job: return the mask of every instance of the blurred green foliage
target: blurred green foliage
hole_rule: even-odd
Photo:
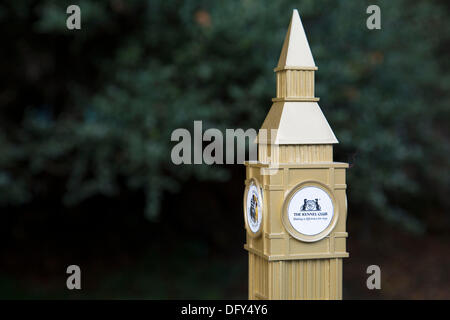
[[[449,52],[450,41],[449,4],[444,1],[322,1],[269,1],[243,0],[212,1],[166,0],[134,1],[76,1],[81,8],[82,30],[76,31],[66,30],[66,7],[74,1],[10,1],[0,3],[0,23],[3,41],[0,63],[3,76],[0,97],[0,205],[15,206],[42,198],[51,198],[71,206],[95,195],[120,196],[121,191],[130,189],[145,193],[147,214],[150,218],[158,215],[163,192],[174,192],[190,178],[227,180],[229,167],[193,165],[175,166],[170,162],[170,132],[179,127],[192,129],[194,120],[203,120],[204,127],[229,128],[259,128],[270,107],[270,100],[275,94],[275,78],[273,73],[293,8],[298,8],[319,70],[316,75],[316,91],[325,114],[340,141],[335,153],[336,160],[351,162],[348,179],[350,208],[357,214],[377,215],[415,231],[424,230],[424,215],[448,211],[449,160],[448,125],[450,99]],[[371,31],[366,28],[366,8],[370,3],[381,6],[382,30]]]

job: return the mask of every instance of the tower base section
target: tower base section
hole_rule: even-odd
[[[342,258],[309,259],[303,260],[288,260],[270,261],[256,254],[249,252],[249,300],[262,300],[266,299],[273,300],[338,300],[342,299]]]

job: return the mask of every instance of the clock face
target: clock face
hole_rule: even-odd
[[[258,185],[256,181],[252,179],[247,189],[244,197],[245,205],[244,209],[247,228],[250,233],[256,234],[260,231],[261,227],[263,212],[263,207],[261,190]]]
[[[287,217],[290,224],[295,231],[302,235],[311,236],[317,235],[325,231],[330,225],[334,216],[334,205],[332,199],[326,190],[318,186],[304,186],[294,192],[288,201],[286,209],[287,211]]]

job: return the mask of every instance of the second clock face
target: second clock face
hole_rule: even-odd
[[[257,184],[252,180],[249,184],[245,199],[246,219],[247,225],[251,232],[255,234],[259,232],[261,227],[263,211],[262,208],[262,199],[261,192]]]
[[[334,215],[334,207],[332,199],[326,191],[321,188],[314,186],[305,186],[294,193],[287,206],[287,213],[290,224],[296,231],[303,235],[312,236],[316,235],[324,231],[330,224]]]

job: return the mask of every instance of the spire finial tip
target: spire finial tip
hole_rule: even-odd
[[[302,24],[299,14],[298,9],[293,9],[293,13],[287,34],[284,42],[283,47],[278,64],[277,68],[282,68],[286,66],[307,67],[315,67],[315,65],[304,30]]]

